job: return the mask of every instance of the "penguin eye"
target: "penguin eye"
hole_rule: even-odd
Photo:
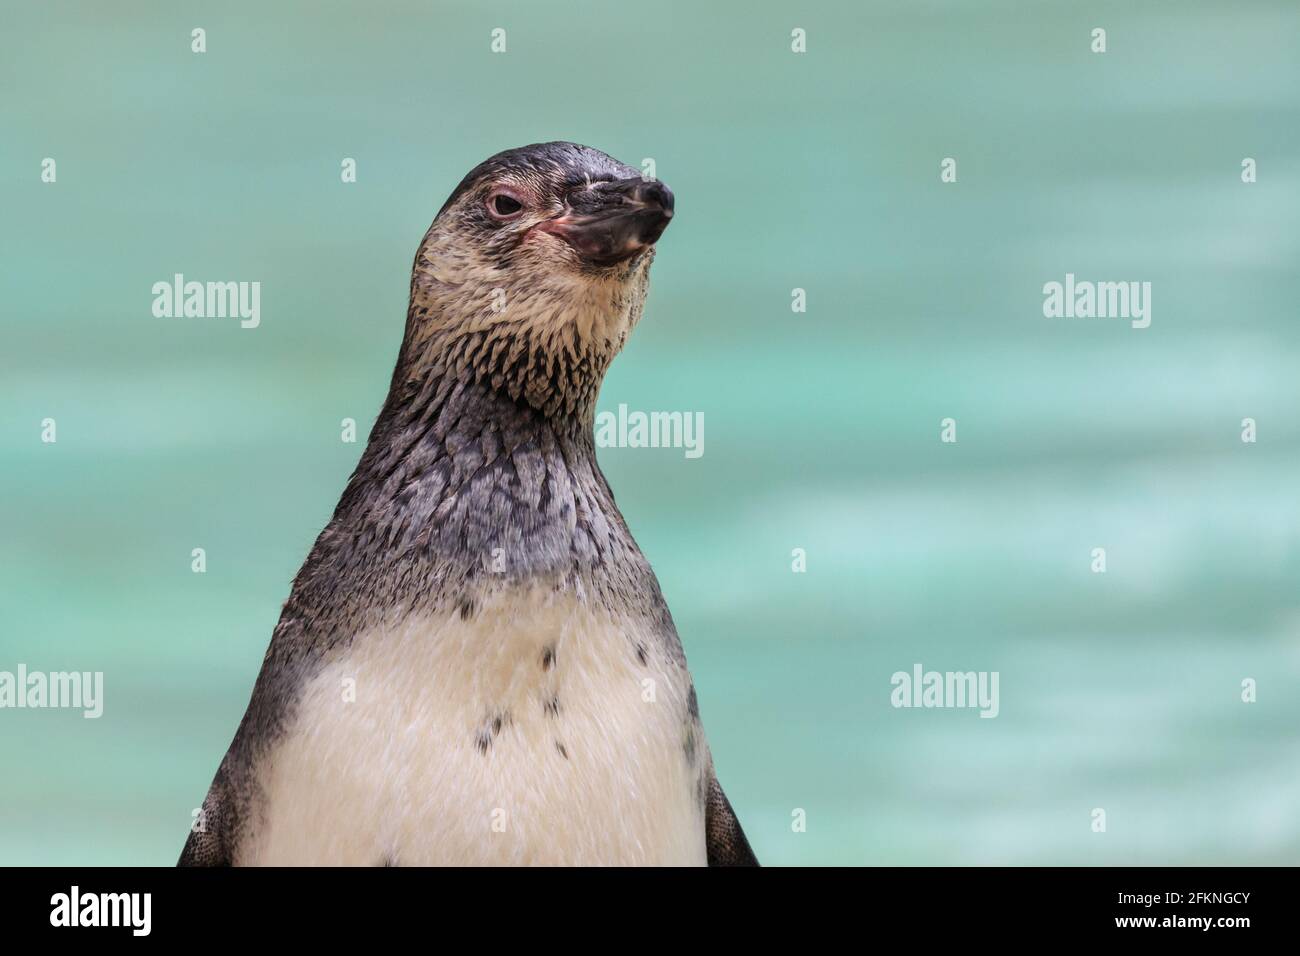
[[[508,220],[518,215],[523,209],[523,203],[514,196],[504,192],[497,192],[490,196],[487,202],[487,207],[491,216],[499,220]]]

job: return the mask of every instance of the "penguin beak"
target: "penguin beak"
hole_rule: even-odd
[[[672,192],[662,183],[634,177],[626,180],[592,183],[570,192],[565,213],[541,224],[538,228],[563,238],[586,263],[601,267],[612,266],[632,258],[651,246],[659,239],[673,216],[674,200]]]

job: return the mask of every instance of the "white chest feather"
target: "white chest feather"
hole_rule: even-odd
[[[529,593],[502,598],[463,621],[458,614],[414,617],[357,635],[339,659],[327,665],[305,688],[288,732],[273,746],[257,771],[263,800],[237,862],[252,864],[430,865],[583,864],[703,864],[705,856],[704,819],[698,796],[699,755],[683,720],[690,677],[660,651],[658,639],[562,595]]]

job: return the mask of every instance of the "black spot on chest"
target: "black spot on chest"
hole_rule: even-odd
[[[487,721],[475,734],[474,740],[476,749],[482,754],[486,755],[496,738],[504,727],[509,725],[511,719],[508,711],[503,711],[490,717]]]

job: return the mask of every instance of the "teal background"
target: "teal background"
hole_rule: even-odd
[[[1293,2],[485,3],[4,3],[0,48],[0,669],[104,670],[106,715],[0,710],[0,863],[171,864],[241,713],[290,580],[331,511],[362,447],[339,441],[340,419],[357,418],[363,439],[384,395],[404,320],[410,262],[424,229],[465,170],[501,148],[562,137],[593,145],[635,165],[652,156],[679,209],[661,245],[645,319],[606,381],[600,408],[703,411],[706,450],[602,449],[601,460],[632,529],[657,570],[688,652],[719,773],[762,861],[773,864],[1290,863],[1300,862],[1299,426],[1300,10]],[[924,667],[1001,672],[1001,716],[891,708],[890,674]],[[1043,318],[1041,286],[1069,272],[1083,279],[1152,281],[1153,324]],[[178,271],[198,280],[262,281],[262,324],[152,317],[150,286]],[[958,183],[939,183],[940,160],[958,158]],[[1092,27],[1107,28],[1109,53],[1089,52]],[[958,443],[939,443],[941,418],[958,420]],[[207,548],[208,573],[190,573],[191,548]],[[1091,548],[1107,548],[1108,573],[1090,573]],[[508,53],[489,53],[490,30],[507,29]],[[340,183],[341,158],[357,159],[359,182]],[[791,28],[807,29],[808,53],[790,53]],[[208,53],[190,53],[192,27],[207,29]],[[57,419],[58,444],[40,442],[42,418]],[[1239,181],[1244,156],[1258,160],[1259,182]],[[1258,680],[1258,703],[1240,702],[1242,679]],[[39,181],[45,156],[58,160],[56,185]],[[1258,444],[1239,440],[1246,416],[1258,420]],[[807,313],[790,311],[792,288],[807,289]],[[1107,810],[1108,832],[1091,833],[1092,808]],[[807,573],[790,572],[794,547],[807,549]]]

